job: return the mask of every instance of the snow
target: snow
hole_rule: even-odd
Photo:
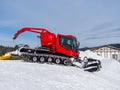
[[[106,59],[101,56],[96,55],[98,54],[91,52],[93,51],[87,50],[85,51],[80,51],[80,55],[79,55],[83,61],[84,57],[97,59]]]
[[[37,63],[24,62],[21,60],[16,60],[12,61],[8,60],[1,60],[0,63],[0,90],[119,90],[120,88],[120,63],[114,60],[109,60],[99,57],[90,51],[85,51],[84,54],[87,55],[89,54],[89,57],[93,57],[101,60],[102,64],[102,68],[101,71],[95,72],[94,73],[86,72],[76,67],[70,67],[58,65],[43,64]],[[82,55],[81,53],[81,57],[83,57]]]

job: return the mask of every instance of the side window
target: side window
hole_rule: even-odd
[[[70,39],[66,37],[62,36],[60,38],[60,45],[64,48],[70,50],[72,49],[71,43],[71,39]]]
[[[70,45],[71,45],[71,40],[67,40],[67,44]]]
[[[60,38],[60,44],[62,45],[64,43],[64,39],[62,38]]]
[[[118,55],[117,54],[113,54],[112,57],[113,59],[117,60],[118,59]]]

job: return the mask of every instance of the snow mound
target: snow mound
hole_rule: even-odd
[[[82,60],[84,59],[84,57],[97,59],[105,59],[101,56],[96,55],[98,54],[91,52],[93,51],[87,50],[85,51],[80,51],[80,55],[79,55]]]

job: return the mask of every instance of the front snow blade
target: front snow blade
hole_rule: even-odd
[[[83,65],[84,71],[95,72],[95,71],[99,71],[101,67],[101,63],[100,60],[89,58],[85,61],[82,62],[84,62]],[[87,62],[86,63],[86,61],[87,61]]]
[[[98,71],[98,68],[97,67],[93,67],[91,68],[85,68],[84,71],[93,72]]]

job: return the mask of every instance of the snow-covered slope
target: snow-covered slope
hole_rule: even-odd
[[[91,52],[93,51],[88,50],[84,51],[80,51],[80,55],[79,55],[83,61],[84,57],[97,59],[105,59],[101,56],[96,55],[98,54]]]
[[[20,61],[22,60],[16,61],[0,61],[0,90],[119,90],[120,88],[120,63],[114,60],[105,60],[101,59],[102,63],[102,67],[101,71],[95,72],[94,73],[86,72],[78,68],[74,67],[69,67],[57,65],[42,64],[36,63],[31,63]]]

